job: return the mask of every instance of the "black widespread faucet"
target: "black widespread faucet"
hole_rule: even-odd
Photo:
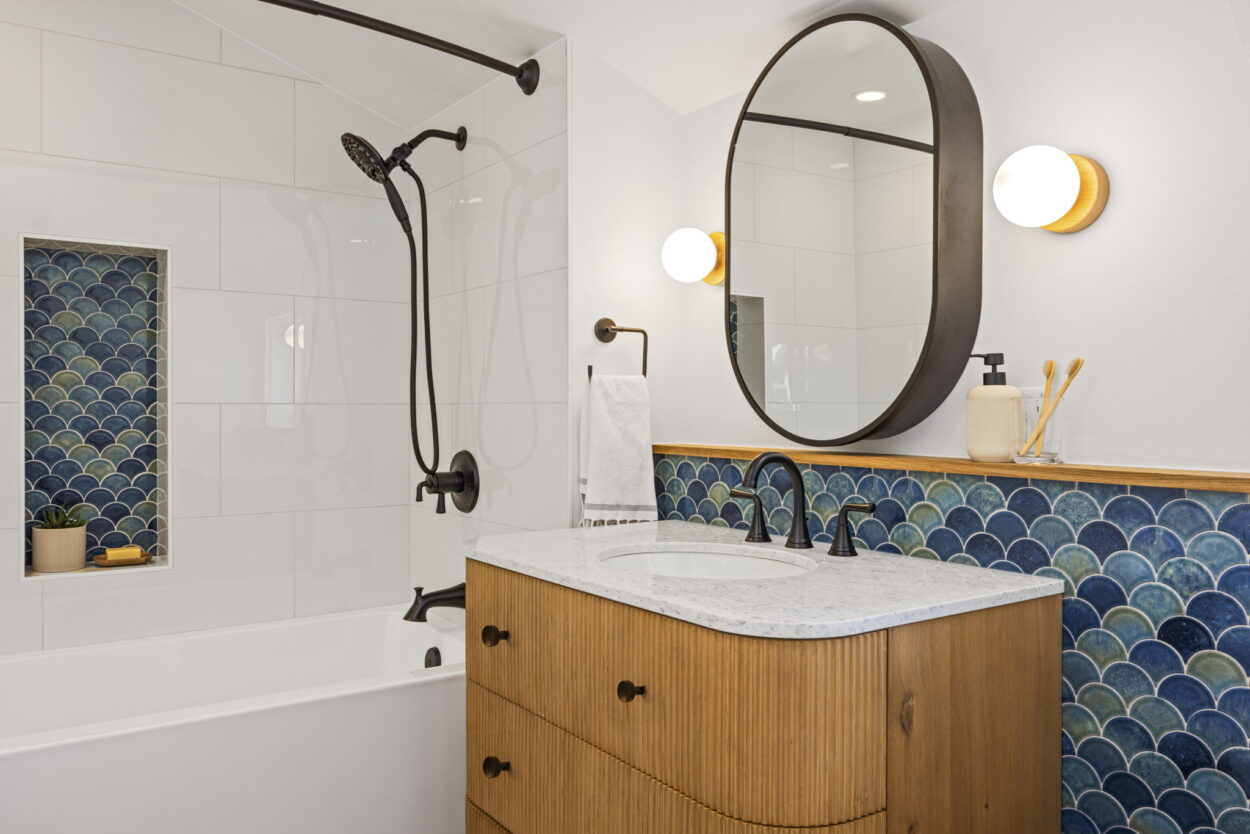
[[[426,594],[423,587],[414,588],[416,594],[413,604],[402,619],[413,622],[427,622],[427,610],[437,607],[465,608],[465,583],[461,583],[455,586]]]
[[[781,466],[789,476],[794,496],[792,525],[786,544],[787,548],[806,549],[813,547],[808,533],[806,520],[807,504],[805,489],[800,471],[792,459],[780,452],[763,452],[751,461],[744,475],[743,484],[749,489],[732,489],[731,496],[752,499],[755,506],[751,527],[746,540],[750,542],[766,542],[770,540],[765,527],[761,502],[755,491],[759,477],[764,467],[773,464]]]

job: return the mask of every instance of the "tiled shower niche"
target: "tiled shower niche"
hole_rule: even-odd
[[[50,503],[69,508],[85,504],[88,560],[110,547],[134,544],[155,555],[154,565],[168,560],[168,496],[167,257],[163,250],[70,241],[27,238],[23,241],[25,556],[29,575],[31,530]]]

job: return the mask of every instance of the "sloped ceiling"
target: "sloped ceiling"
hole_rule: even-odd
[[[515,64],[564,36],[579,42],[681,114],[689,112],[746,89],[774,52],[802,27],[832,13],[851,10],[876,12],[902,24],[958,3],[962,0],[889,0],[861,2],[846,0],[629,0],[613,3],[597,0],[336,0],[336,5],[446,39]],[[497,76],[494,72],[420,46],[337,22],[251,0],[176,0],[215,23],[402,126],[412,127]]]

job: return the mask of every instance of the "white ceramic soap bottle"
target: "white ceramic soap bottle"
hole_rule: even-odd
[[[972,460],[986,462],[1010,462],[1023,441],[1024,416],[1022,394],[1017,387],[1007,384],[1006,374],[997,369],[1005,362],[1002,353],[984,354],[974,354],[972,358],[981,358],[991,370],[983,374],[983,384],[972,388],[967,395],[967,453]]]

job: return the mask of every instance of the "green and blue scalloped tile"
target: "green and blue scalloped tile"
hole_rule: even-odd
[[[1250,614],[1250,501],[1242,494],[813,465],[801,468],[809,502],[808,529],[815,542],[831,542],[838,508],[845,501],[874,500],[878,510],[854,526],[856,545],[878,551],[1052,577],[1063,580],[1062,834],[1250,834]],[[728,495],[742,480],[746,461],[656,455],[655,482],[660,516],[747,530],[751,502]],[[775,466],[764,473],[759,490],[771,534],[785,536],[791,517],[788,478]]]
[[[29,554],[29,531],[49,502],[65,506],[86,505],[88,557],[100,554],[105,548],[134,544],[159,554],[164,537],[165,467],[163,348],[159,334],[165,328],[157,258],[49,248],[27,248],[24,255],[25,514]]]

